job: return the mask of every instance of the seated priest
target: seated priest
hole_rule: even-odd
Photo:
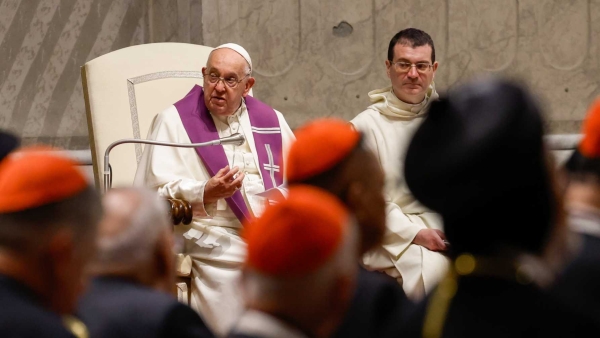
[[[190,305],[201,314],[208,326],[217,334],[225,334],[241,312],[242,304],[237,285],[241,264],[246,256],[246,246],[239,234],[243,222],[261,214],[266,200],[257,194],[283,184],[283,161],[294,135],[281,113],[248,95],[256,80],[252,76],[252,61],[246,50],[238,45],[230,43],[216,47],[210,54],[206,66],[202,70],[204,75],[203,86],[196,86],[183,98],[159,114],[152,125],[148,139],[182,143],[195,143],[209,141],[239,133],[245,137],[246,142],[240,146],[230,145],[190,148],[147,146],[138,167],[134,184],[155,188],[162,197],[184,199],[191,203],[193,210],[193,221],[189,226],[179,225],[175,231],[183,242],[183,253],[192,257],[191,296]]]
[[[386,231],[381,244],[364,256],[363,263],[371,270],[382,271],[397,279],[410,299],[419,300],[435,286],[447,271],[449,262],[443,253],[447,247],[440,217],[417,201],[407,187],[402,170],[407,147],[414,132],[427,117],[431,105],[438,97],[435,87],[434,79],[438,64],[435,58],[434,42],[429,34],[419,29],[407,28],[395,34],[390,41],[385,62],[386,70],[391,86],[369,92],[369,97],[372,104],[350,121],[356,128],[364,133],[365,144],[374,152],[385,174],[385,185],[384,192],[387,203]]]

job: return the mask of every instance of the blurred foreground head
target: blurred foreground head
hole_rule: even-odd
[[[12,134],[7,132],[3,131],[0,130],[0,160],[4,159],[10,152],[16,149],[20,145],[20,141],[19,138]]]
[[[583,137],[575,151],[566,163],[565,166],[571,177],[579,181],[589,181],[590,183],[594,181],[598,182],[600,178],[600,98],[598,98],[590,107],[583,125],[582,130]]]
[[[247,307],[269,314],[312,336],[326,336],[332,332],[339,323],[353,295],[357,270],[356,257],[358,248],[356,228],[347,210],[335,197],[324,191],[314,187],[298,185],[290,188],[288,198],[274,205],[267,207],[262,216],[246,226],[244,236],[248,245],[247,259],[243,271],[243,290]]]
[[[318,187],[328,191],[339,198],[353,213],[359,225],[361,246],[360,250],[361,254],[376,246],[382,239],[385,228],[385,201],[383,195],[384,176],[376,157],[363,145],[361,133],[355,130],[348,122],[334,118],[326,118],[312,121],[301,127],[295,132],[296,138],[290,149],[287,163],[286,178],[290,186],[297,184],[304,184]]]
[[[534,254],[542,254],[555,224],[560,207],[556,193],[548,155],[544,150],[543,137],[543,123],[540,108],[525,88],[507,81],[495,79],[485,79],[471,82],[456,88],[431,106],[428,117],[416,133],[409,147],[406,158],[405,175],[408,186],[417,199],[443,217],[446,235],[451,244],[453,254],[468,253],[483,255],[492,255],[507,250],[525,251]]]
[[[108,191],[104,196],[102,202],[105,212],[105,216],[99,227],[97,242],[98,251],[90,270],[95,275],[123,277],[143,285],[167,292],[171,291],[174,284],[175,274],[175,267],[172,249],[173,245],[170,224],[168,220],[168,212],[165,202],[159,198],[156,192],[145,188],[116,188]]]
[[[47,308],[59,313],[69,313],[74,309],[77,299],[83,290],[84,270],[95,250],[94,240],[98,223],[102,214],[99,196],[88,183],[73,161],[45,148],[25,148],[11,154],[0,163],[0,272],[18,280],[34,291]]]

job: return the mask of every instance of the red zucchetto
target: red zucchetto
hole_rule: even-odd
[[[280,277],[290,277],[299,276],[315,271],[331,259],[339,248],[348,229],[349,219],[348,211],[335,197],[320,189],[309,186],[298,185],[290,188],[288,198],[278,203],[267,207],[261,217],[255,219],[245,226],[243,236],[247,243],[247,251],[246,266],[266,275]]]
[[[579,150],[582,155],[589,158],[600,158],[600,99],[597,99],[592,105],[588,111],[587,116],[583,124],[582,131],[584,136],[579,145]]]
[[[288,156],[286,177],[288,182],[292,183],[312,177],[322,173],[332,168],[351,153],[357,146],[361,138],[361,134],[353,128],[349,122],[340,119],[332,118],[316,119],[301,127],[295,132],[296,140],[290,148]]]
[[[57,153],[50,147],[34,147],[24,148],[13,153],[3,160],[0,166],[0,213],[11,213],[41,206],[69,198],[84,190],[88,184],[82,172],[76,167],[77,163],[70,159]]]

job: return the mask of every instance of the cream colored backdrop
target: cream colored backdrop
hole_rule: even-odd
[[[600,0],[234,0],[0,0],[0,127],[13,130],[24,138],[25,143],[42,142],[72,149],[85,149],[89,147],[79,67],[88,60],[117,49],[136,44],[168,41],[194,43],[215,46],[224,42],[236,42],[245,45],[254,59],[256,82],[255,95],[284,113],[293,128],[314,117],[335,116],[350,119],[368,105],[367,91],[388,85],[383,66],[389,40],[400,29],[411,26],[423,29],[433,36],[440,65],[436,79],[437,87],[442,90],[480,73],[504,74],[524,79],[539,96],[547,108],[550,130],[554,133],[577,133],[589,102],[600,92]]]

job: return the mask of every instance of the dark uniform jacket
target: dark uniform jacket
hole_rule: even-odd
[[[343,338],[362,337],[384,337],[384,333],[399,325],[402,316],[402,312],[409,301],[401,287],[396,280],[382,273],[370,271],[360,268],[357,280],[357,289],[343,321],[333,337]]]
[[[93,279],[89,290],[80,301],[78,315],[88,327],[90,338],[159,337],[195,337],[199,338],[213,337],[213,335],[196,312],[189,307],[179,302],[172,296],[137,284],[124,279],[107,277],[101,277]]]
[[[584,316],[593,320],[600,326],[600,216],[596,213],[577,213],[570,216],[569,223],[580,236],[581,242],[580,250],[575,258],[567,267],[564,272],[558,279],[553,290],[553,294],[562,302]]]
[[[579,316],[552,298],[548,292],[544,291],[533,284],[524,285],[512,280],[494,277],[476,276],[459,277],[457,292],[451,300],[444,323],[441,337],[485,337],[490,338],[499,337],[578,337],[587,336],[586,332],[590,332],[591,336],[599,336],[600,332],[591,322]],[[413,313],[404,319],[405,326],[397,333],[397,337],[422,337],[425,316],[428,310],[427,306],[433,297],[429,296],[425,301],[418,305]]]
[[[44,308],[35,294],[29,288],[18,281],[4,275],[0,275],[0,337],[5,338],[37,338],[41,337],[74,338],[74,336],[64,327],[60,316]]]

